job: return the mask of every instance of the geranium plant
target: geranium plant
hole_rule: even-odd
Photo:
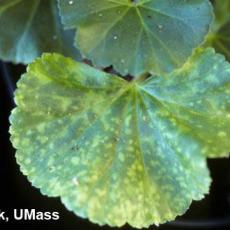
[[[0,55],[2,59],[15,62],[29,63],[27,71],[18,82],[15,97],[16,106],[10,117],[11,126],[10,130],[12,143],[17,150],[16,157],[22,171],[34,186],[40,189],[43,194],[54,197],[60,197],[65,206],[79,216],[101,225],[121,226],[127,223],[136,228],[147,227],[152,224],[158,225],[167,221],[173,220],[187,210],[193,200],[200,200],[208,193],[211,181],[206,162],[207,158],[228,157],[230,148],[230,66],[223,54],[229,59],[229,39],[230,1],[226,0],[212,2],[205,0],[73,0],[45,1],[3,0],[0,4]],[[76,35],[74,39],[71,30],[76,30]],[[62,20],[64,31],[61,26],[59,15]],[[214,18],[213,3],[215,12]]]

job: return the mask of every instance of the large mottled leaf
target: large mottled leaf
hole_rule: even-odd
[[[210,181],[209,174],[206,164],[206,156],[215,157],[227,156],[230,149],[229,139],[230,135],[230,65],[226,63],[222,56],[215,54],[211,48],[204,52],[198,53],[180,70],[164,78],[152,76],[146,80],[138,79],[134,81],[128,82],[116,76],[102,72],[84,64],[77,63],[72,60],[56,54],[46,54],[29,66],[27,72],[19,81],[15,99],[17,106],[10,117],[11,125],[10,133],[13,144],[17,150],[16,157],[23,173],[28,176],[33,185],[41,189],[42,193],[52,196],[60,196],[64,204],[78,215],[100,224],[108,224],[114,226],[121,226],[127,222],[134,227],[146,227],[153,223],[158,224],[173,219],[187,210],[192,200],[199,200],[208,192]]]
[[[208,40],[208,45],[212,45],[217,51],[225,55],[229,62],[230,60],[230,1],[228,0],[215,0],[214,3],[216,19],[214,25],[213,23],[213,27],[212,31],[209,35]]]
[[[124,75],[128,73],[137,76],[145,72],[158,73],[170,72],[174,69],[182,65],[191,54],[194,47],[198,46],[203,40],[208,31],[212,16],[212,9],[208,0],[169,0],[165,1],[159,0],[140,0],[136,1],[126,0],[75,0],[71,1],[65,0],[59,0],[63,22],[66,28],[78,28],[76,39],[76,46],[81,50],[82,54],[94,62],[94,64],[103,67],[111,65],[120,73]]]
[[[0,0],[0,58],[4,60],[11,61],[17,63],[29,63],[33,61],[33,59],[39,56],[44,52],[58,52],[79,59],[80,55],[73,46],[74,38],[74,34],[72,31],[64,32],[60,20],[58,13],[57,4],[55,0]]]

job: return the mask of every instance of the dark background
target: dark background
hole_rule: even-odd
[[[79,218],[63,206],[58,198],[48,198],[42,195],[37,189],[33,187],[21,173],[15,159],[15,151],[10,144],[8,131],[9,127],[8,119],[11,109],[14,107],[12,94],[15,87],[15,83],[19,77],[25,70],[24,66],[16,66],[6,63],[0,63],[0,209],[7,212],[8,216],[12,216],[13,209],[22,209],[20,208],[35,209],[41,211],[59,212],[60,216],[60,220],[56,221],[30,221],[26,222],[10,220],[8,223],[0,222],[0,230],[22,227],[23,230],[40,229],[47,229],[51,230],[56,229],[86,229],[93,230],[118,229],[116,228],[111,228],[107,226],[103,227],[93,224],[86,220]],[[198,202],[194,202],[189,210],[184,216],[179,218],[175,221],[157,228],[153,225],[149,229],[169,230],[180,229],[223,229],[230,230],[230,159],[219,159],[217,160],[209,160],[209,166],[212,175],[213,181],[210,194],[202,201]],[[129,226],[125,226],[119,229],[133,229]]]

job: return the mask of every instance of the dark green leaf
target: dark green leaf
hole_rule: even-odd
[[[191,54],[194,48],[198,46],[203,40],[209,29],[209,25],[212,19],[212,10],[211,5],[208,0],[169,0],[165,1],[159,0],[141,0],[137,1],[125,0],[75,0],[71,1],[65,0],[59,0],[62,18],[66,28],[77,28],[76,45],[80,50],[82,54],[94,62],[94,64],[103,67],[111,65],[120,73],[124,75],[129,73],[137,77],[144,72],[159,73],[171,72],[175,68],[180,67],[187,59]]]
[[[79,59],[80,55],[73,46],[73,39],[74,35],[72,31],[64,32],[61,25],[56,2],[55,0],[0,0],[0,58],[4,60],[11,61],[17,63],[24,63],[26,64],[32,62],[35,58],[39,56],[44,52],[57,52]]]

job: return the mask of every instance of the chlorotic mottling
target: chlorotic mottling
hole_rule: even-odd
[[[161,74],[167,73],[181,66],[191,54],[193,49],[203,42],[205,36],[209,30],[209,26],[213,17],[212,6],[208,0],[169,0],[165,1],[159,0],[141,0],[137,1],[123,0],[75,0],[71,1],[65,0],[59,0],[59,5],[63,23],[67,29],[77,28],[76,45],[84,56],[93,61],[94,64],[103,67],[112,65],[120,73],[124,75],[128,73],[134,76],[138,76],[146,72]]]
[[[101,225],[121,226],[127,223],[136,228],[147,227],[153,223],[157,225],[175,219],[176,215],[181,215],[186,211],[193,200],[201,200],[209,190],[210,182],[209,172],[206,163],[206,157],[218,157],[227,156],[230,149],[230,66],[221,55],[217,54],[211,49],[196,53],[183,68],[165,77],[152,76],[146,80],[138,79],[128,82],[119,77],[95,69],[85,64],[81,64],[57,54],[45,54],[29,66],[26,73],[18,83],[15,97],[16,107],[13,111],[10,118],[11,126],[10,130],[12,143],[17,150],[16,157],[22,171],[36,187],[40,188],[42,193],[51,196],[60,196],[67,208],[83,218],[88,218],[92,221]]]
[[[17,63],[23,63],[25,64],[30,63],[44,52],[58,52],[69,56],[79,60],[80,56],[79,52],[73,47],[74,35],[72,31],[63,31],[56,3],[56,0],[0,0],[0,59]]]

